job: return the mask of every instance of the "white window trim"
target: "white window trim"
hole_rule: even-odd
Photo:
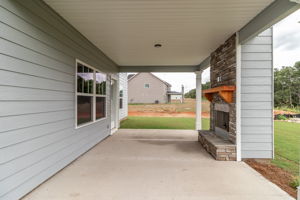
[[[106,95],[102,95],[96,94],[96,89],[95,91],[96,85],[96,71],[105,74],[107,78],[108,76],[108,74],[103,72],[96,68],[78,59],[76,59],[75,70],[75,129],[77,129],[88,126],[97,122],[103,121],[103,120],[107,119],[107,90],[108,82],[107,84],[108,77],[106,80]],[[90,68],[94,71],[93,74],[94,81],[93,84],[93,94],[90,94],[77,92],[77,71],[78,63]],[[85,96],[89,96],[93,97],[93,103],[92,107],[93,111],[92,115],[92,121],[78,125],[77,122],[78,122],[77,115],[77,96],[81,96],[79,95]],[[105,117],[98,119],[96,119],[96,97],[105,97]]]

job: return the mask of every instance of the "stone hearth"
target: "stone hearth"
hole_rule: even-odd
[[[198,140],[208,153],[209,152],[216,160],[223,161],[235,161],[236,159],[236,145],[227,140],[225,140],[217,136],[213,131],[209,131],[201,130],[200,132],[199,130]]]

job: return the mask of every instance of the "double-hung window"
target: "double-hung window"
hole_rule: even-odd
[[[76,96],[77,107],[76,120],[76,125],[79,126],[97,121],[98,120],[106,117],[106,82],[107,78],[106,74],[100,72],[95,69],[80,62],[77,62],[77,76],[76,83],[77,87]]]

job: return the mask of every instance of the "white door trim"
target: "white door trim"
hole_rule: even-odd
[[[112,109],[113,111],[112,106],[115,106],[115,116],[114,114],[115,118],[115,127],[113,128],[111,128],[110,135],[114,135],[112,134],[114,133],[118,130],[119,124],[119,100],[118,102],[119,96],[119,81],[118,76],[111,76],[111,80],[115,81],[115,87],[113,89],[115,90],[113,91],[112,92],[115,97],[114,102],[111,101],[111,96],[110,99],[111,103],[110,108],[112,112]],[[111,119],[110,121],[112,122],[112,118],[109,119]]]

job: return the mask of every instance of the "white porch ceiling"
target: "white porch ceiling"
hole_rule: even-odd
[[[249,22],[254,17],[271,3],[274,0],[44,0],[49,5],[115,62],[119,65],[125,66],[186,65],[194,65],[198,64],[231,35]],[[154,43],[162,43],[162,48],[154,48]]]

